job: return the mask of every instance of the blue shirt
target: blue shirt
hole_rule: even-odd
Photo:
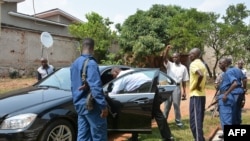
[[[235,80],[237,84],[237,85],[238,86],[229,93],[236,94],[243,94],[244,91],[242,87],[242,80],[246,79],[246,75],[245,77],[244,75],[240,69],[234,67],[230,67],[225,71],[227,72],[223,73],[222,77],[222,81],[220,85],[220,91],[224,91],[228,90],[231,85]]]
[[[98,65],[95,60],[91,55],[85,54],[83,54],[75,60],[71,66],[70,70],[71,80],[71,89],[73,98],[73,102],[76,110],[79,115],[83,115],[88,113],[88,111],[85,107],[86,101],[86,99],[88,92],[87,90],[79,90],[79,87],[83,85],[82,78],[82,72],[84,61],[88,58],[90,59],[87,65],[86,70],[86,81],[88,82],[92,95],[95,100],[95,102],[98,106],[101,109],[105,109],[107,106],[103,92],[99,69]]]

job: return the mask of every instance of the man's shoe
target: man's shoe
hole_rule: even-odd
[[[182,126],[183,128],[183,123],[179,122],[180,123],[176,123],[177,126],[181,128]]]
[[[174,137],[170,136],[172,137],[166,139],[162,139],[162,141],[174,141]]]
[[[175,120],[177,126],[179,127],[183,127],[183,123],[179,120]]]
[[[174,137],[170,137],[169,141],[174,141]]]
[[[220,135],[217,137],[223,139],[224,138],[224,134]]]

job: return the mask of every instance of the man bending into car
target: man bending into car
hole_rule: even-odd
[[[156,121],[162,138],[162,141],[174,141],[174,138],[173,138],[167,121],[162,112],[160,108],[160,104],[163,102],[158,92],[158,89],[156,89],[156,90],[153,103],[152,112],[152,118],[155,118]],[[121,81],[119,82],[114,84],[114,87],[111,93],[114,92],[112,93],[120,92],[118,91],[124,89],[127,91],[132,91],[136,89],[147,82],[151,82],[152,81],[149,77],[142,73],[136,73],[127,76],[117,81]],[[114,67],[111,71],[111,73],[113,76],[115,78],[130,72],[132,70],[128,70],[124,71],[117,67]],[[136,135],[133,134],[131,138],[136,138]]]
[[[142,85],[148,82],[149,82],[153,81],[149,77],[142,73],[134,73],[129,75],[128,75],[119,80],[114,83],[114,86],[111,92],[111,94],[116,94],[122,92],[132,92],[139,88]],[[126,70],[124,71],[117,67],[114,67],[111,71],[111,73],[115,78],[125,74],[131,71],[132,70]]]

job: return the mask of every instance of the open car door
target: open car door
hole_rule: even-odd
[[[139,133],[146,132],[151,132],[152,108],[156,89],[160,88],[166,90],[168,85],[172,82],[171,78],[161,73],[159,69],[134,69],[106,84],[103,89],[105,94],[109,95],[106,97],[110,107],[110,113],[108,119],[108,131],[125,132],[141,132]],[[113,90],[113,85],[118,81],[123,81],[128,78],[134,77],[132,76],[142,74],[147,76],[151,80],[146,83],[142,84],[141,86],[134,90],[130,92],[122,90],[118,93],[109,93]],[[165,80],[166,85],[162,85],[159,87],[159,83],[160,79]],[[163,91],[159,94],[165,94]]]

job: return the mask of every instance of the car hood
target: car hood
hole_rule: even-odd
[[[57,101],[64,98],[68,97],[72,97],[70,91],[60,90],[62,89],[48,88],[39,88],[35,86],[33,86],[26,88],[17,90],[3,94],[0,94],[0,117],[10,114],[14,112],[20,111],[26,108],[33,107],[44,104],[45,103],[53,101]]]

